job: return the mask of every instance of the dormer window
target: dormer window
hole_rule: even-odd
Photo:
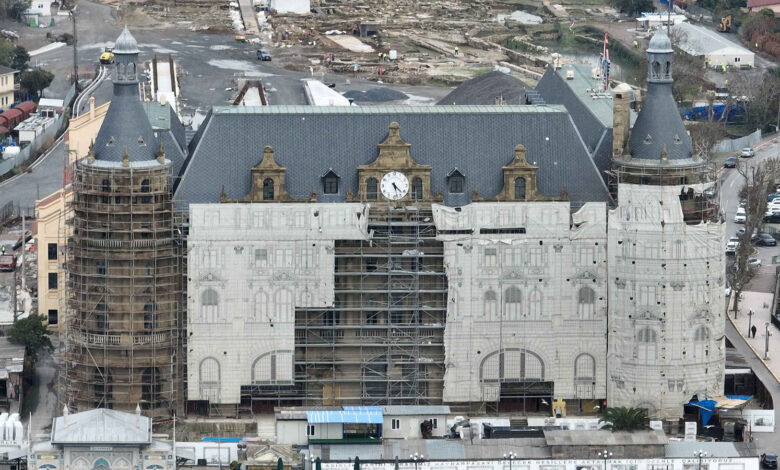
[[[648,134],[645,138],[644,141],[645,144],[648,145],[652,144],[653,140],[651,136],[651,135]]]
[[[681,144],[682,140],[678,134],[677,133],[674,137],[674,143],[677,144]]]
[[[465,184],[465,177],[456,167],[447,175],[448,181],[448,189],[450,193],[463,193]]]
[[[323,190],[324,194],[339,194],[339,182],[340,178],[332,169],[328,169],[330,170],[322,177],[323,183]]]
[[[146,146],[146,143],[143,137],[139,137],[138,140],[138,145],[143,147]]]
[[[366,180],[366,199],[371,200],[376,200],[378,197],[378,182],[376,178],[371,177]]]
[[[274,200],[274,183],[273,179],[269,178],[265,178],[263,182],[263,200]]]
[[[106,145],[111,147],[115,145],[115,140],[113,136],[111,136],[107,142],[107,144]]]

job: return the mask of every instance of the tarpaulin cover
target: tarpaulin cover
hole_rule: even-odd
[[[695,401],[691,400],[688,404],[699,408],[701,421],[702,426],[706,426],[711,418],[714,412],[715,407],[717,402],[713,400],[705,400]]]

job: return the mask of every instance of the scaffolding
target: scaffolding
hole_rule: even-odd
[[[182,367],[181,326],[183,319],[182,262],[184,250],[182,232],[175,227],[169,185],[169,164],[132,165],[88,163],[84,160],[73,167],[73,198],[69,205],[69,226],[62,229],[67,238],[64,267],[66,275],[66,312],[61,332],[63,368],[60,374],[60,398],[70,409],[79,411],[100,407],[131,411],[139,406],[152,416],[168,416],[183,405],[178,378]]]
[[[372,205],[368,227],[372,237],[368,240],[339,240],[335,241],[334,262],[335,301],[331,308],[297,308],[295,314],[295,381],[289,385],[255,385],[242,387],[242,404],[256,410],[275,405],[332,405],[441,404],[444,370],[444,330],[447,306],[447,282],[443,265],[443,244],[437,240],[431,209],[415,205],[399,207]]]

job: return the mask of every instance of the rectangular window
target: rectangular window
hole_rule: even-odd
[[[49,243],[48,246],[48,260],[57,260],[58,255],[57,250],[57,244],[55,243]]]
[[[307,426],[307,435],[310,436],[314,436],[315,432],[315,425],[312,424]]]
[[[49,273],[48,276],[48,289],[51,290],[56,290],[58,287],[58,273],[54,272],[56,273]]]
[[[438,419],[436,418],[432,418],[432,425],[433,429],[438,429]]]
[[[299,263],[300,267],[305,268],[311,268],[315,266],[315,253],[314,249],[310,248],[302,248],[299,253],[300,258]]]
[[[292,267],[293,259],[293,251],[291,247],[286,249],[276,249],[274,262],[276,267],[283,267],[287,268]]]
[[[58,310],[56,309],[49,309],[48,312],[48,324],[51,325],[57,325],[58,323]]]
[[[536,247],[529,248],[528,253],[528,266],[540,267],[544,265],[544,246],[538,246]]]
[[[497,266],[497,261],[498,257],[496,248],[484,248],[484,260],[483,265],[486,267],[493,267]]]
[[[595,264],[595,247],[579,247],[579,251],[578,264],[580,266],[586,266]]]
[[[392,430],[396,430],[400,429],[400,419],[394,419],[391,419],[391,428]]]
[[[255,249],[255,262],[256,266],[261,267],[268,267],[268,253],[267,249]]]
[[[97,261],[96,264],[96,271],[98,275],[105,275],[106,273],[106,262],[104,261]]]
[[[203,259],[203,263],[205,268],[215,268],[218,266],[219,258],[219,251],[215,249],[208,249],[204,250]]]

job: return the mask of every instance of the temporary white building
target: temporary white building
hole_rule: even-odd
[[[279,13],[306,14],[310,13],[310,0],[270,0],[270,9],[275,10]]]
[[[672,38],[674,45],[690,55],[704,57],[707,66],[713,68],[731,67],[742,68],[750,68],[754,66],[755,60],[755,54],[746,48],[727,39],[724,35],[701,26],[693,25],[689,23],[681,23],[672,27],[673,34]]]

